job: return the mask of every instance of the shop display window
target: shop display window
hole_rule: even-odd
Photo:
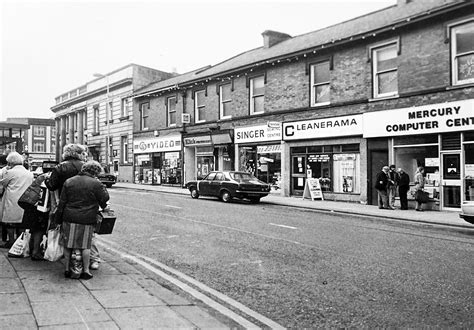
[[[469,201],[474,201],[474,144],[465,144],[464,147],[465,160],[464,177],[464,184],[465,190],[464,192],[465,196],[464,200]]]
[[[239,170],[249,173],[255,176],[262,181],[271,184],[272,190],[277,190],[281,189],[281,144],[276,145],[247,146],[239,148]]]
[[[214,170],[214,156],[197,156],[196,158],[197,172],[197,178],[198,180],[202,179],[209,174],[209,172]]]

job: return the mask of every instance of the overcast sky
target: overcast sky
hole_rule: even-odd
[[[395,4],[397,0],[282,0],[278,1],[260,0],[180,1],[148,0],[95,1],[59,0],[0,0],[1,22],[0,121],[13,117],[53,118],[53,114],[50,110],[56,97],[93,79],[94,72],[104,74],[131,63],[142,65],[161,70],[182,73],[208,65],[213,65],[242,52],[259,47],[263,44],[261,33],[266,30],[274,30],[297,36]]]

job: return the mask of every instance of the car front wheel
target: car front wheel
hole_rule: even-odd
[[[194,188],[191,188],[190,193],[192,198],[195,199],[199,198],[199,194],[196,188],[192,187]]]
[[[226,203],[231,201],[232,197],[229,191],[225,190],[221,192],[220,198],[223,202],[227,202]]]
[[[256,203],[255,204],[260,202],[260,197],[252,197],[251,199],[250,197],[250,202],[252,203]]]

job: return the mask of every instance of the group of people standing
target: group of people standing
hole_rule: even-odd
[[[378,207],[381,209],[395,209],[395,199],[398,189],[398,195],[400,199],[400,210],[408,210],[408,201],[407,194],[410,189],[410,176],[400,167],[397,172],[395,164],[389,166],[383,166],[382,170],[377,174],[375,187],[378,193]],[[424,187],[424,168],[419,166],[414,178],[416,191],[423,191]],[[417,198],[416,201],[416,205],[415,209],[418,211],[423,211],[422,204]]]
[[[90,270],[99,268],[100,256],[94,240],[94,232],[97,222],[97,215],[99,208],[106,209],[109,196],[106,188],[97,178],[102,169],[99,163],[93,160],[87,161],[87,150],[85,146],[78,144],[68,144],[63,148],[62,162],[55,167],[50,173],[43,174],[34,179],[33,174],[23,166],[23,156],[16,152],[9,153],[7,157],[7,166],[1,169],[0,176],[0,191],[2,198],[0,205],[0,212],[2,228],[2,240],[6,241],[2,247],[10,248],[22,231],[28,228],[31,232],[30,253],[32,260],[43,260],[40,245],[43,237],[49,229],[61,224],[62,240],[64,249],[65,267],[64,277],[71,278],[70,261],[72,251],[78,249],[82,252],[83,270],[79,277],[83,279],[89,279],[93,277]],[[50,209],[48,213],[38,211],[36,207],[24,209],[18,205],[18,201],[23,194],[34,181],[38,183],[44,182],[50,193]],[[60,200],[55,200],[56,195]]]

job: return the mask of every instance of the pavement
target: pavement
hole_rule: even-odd
[[[132,262],[114,249],[101,247],[102,262],[99,270],[93,272],[94,278],[87,280],[76,280],[64,278],[63,260],[57,262],[41,261],[33,261],[28,258],[8,258],[8,249],[0,249],[0,329],[165,329],[223,329],[254,328],[251,323],[240,323],[220,312],[219,308],[214,308],[177,289],[171,289],[169,283],[138,263]],[[381,219],[399,220],[474,230],[474,226],[459,218],[458,212],[399,210],[382,210],[375,206],[352,203],[304,199],[300,197],[288,197],[272,194],[262,199],[261,203],[280,205],[324,212],[334,212],[351,215],[368,216]],[[188,195],[189,191],[181,187],[139,185],[119,182],[112,189],[134,189]]]

